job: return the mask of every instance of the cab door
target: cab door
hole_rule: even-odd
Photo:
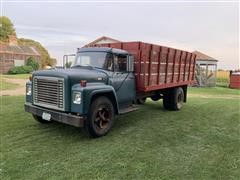
[[[113,71],[112,84],[114,88],[118,99],[118,103],[121,104],[128,103],[128,102],[132,103],[134,101],[135,97],[135,77],[133,73],[134,72],[130,72],[127,70],[128,64],[128,54],[113,54],[113,62],[114,66]]]

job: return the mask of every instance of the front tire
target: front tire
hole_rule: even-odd
[[[93,101],[90,107],[88,118],[86,122],[85,128],[87,133],[92,137],[97,138],[95,137],[100,137],[106,135],[111,129],[113,125],[114,121],[114,108],[111,101],[108,98],[104,97],[99,97]]]
[[[184,99],[184,92],[182,88],[180,87],[176,88],[170,89],[164,94],[163,101],[163,105],[165,109],[169,110],[173,110],[177,111],[181,109],[183,105]]]

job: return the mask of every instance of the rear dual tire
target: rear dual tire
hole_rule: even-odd
[[[178,111],[179,110],[182,108],[184,100],[184,92],[182,88],[180,87],[176,88],[174,88],[170,89],[164,93],[163,101],[163,105],[165,109],[170,110]]]

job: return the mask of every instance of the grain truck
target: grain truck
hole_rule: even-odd
[[[25,110],[33,115],[33,118],[40,123],[48,123],[55,121],[78,127],[83,127],[91,137],[99,137],[107,134],[113,126],[115,116],[131,112],[137,109],[138,104],[144,104],[147,98],[151,98],[154,102],[163,99],[163,107],[168,110],[180,110],[183,104],[187,99],[187,87],[193,81],[194,77],[195,62],[196,56],[192,53],[172,48],[141,42],[120,42],[122,43],[99,44],[92,47],[85,47],[77,50],[76,57],[71,67],[67,69],[59,69],[45,70],[33,72],[29,82],[26,83],[26,97]]]

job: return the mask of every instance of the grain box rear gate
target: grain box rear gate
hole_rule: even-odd
[[[95,47],[108,47],[126,50],[133,55],[135,60],[134,65],[134,69],[136,80],[136,86],[138,92],[146,92],[173,87],[180,86],[188,85],[194,81],[194,76],[196,59],[196,55],[189,52],[167,47],[158,45],[140,42],[121,42],[119,43],[97,44],[96,43]]]

